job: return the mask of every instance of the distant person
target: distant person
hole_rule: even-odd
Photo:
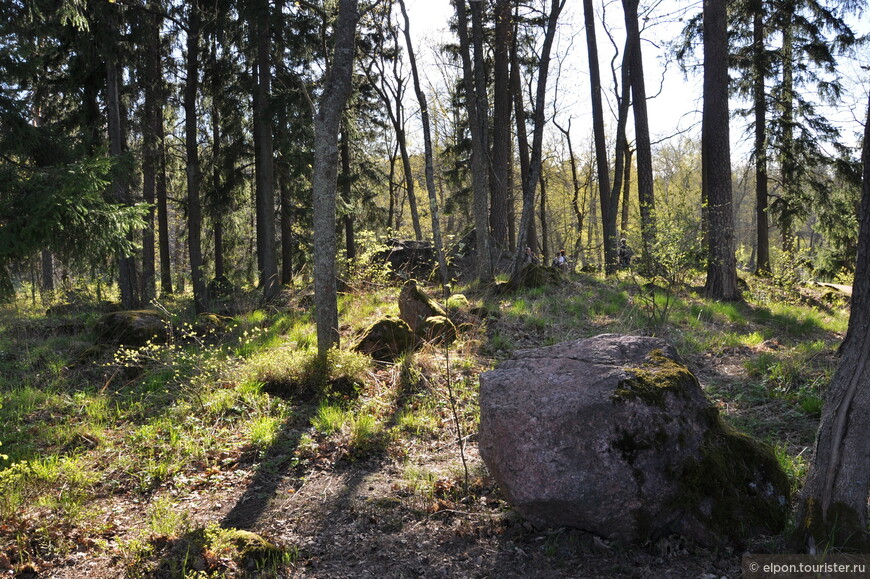
[[[561,249],[558,255],[553,259],[552,266],[562,271],[566,271],[567,269],[568,261],[564,249]]]
[[[531,248],[527,246],[525,252],[525,263],[539,264],[540,262],[537,256],[532,252]]]
[[[631,259],[633,255],[633,251],[631,249],[627,244],[627,240],[625,238],[621,238],[619,244],[618,250],[619,268],[626,268],[630,267]]]

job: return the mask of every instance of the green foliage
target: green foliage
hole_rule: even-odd
[[[345,281],[353,288],[369,288],[380,285],[387,285],[391,278],[391,268],[389,263],[378,258],[379,254],[386,254],[391,249],[376,232],[371,230],[363,230],[356,234],[357,247],[361,248],[361,252],[353,260],[345,260],[343,269],[345,273]]]
[[[343,431],[346,427],[353,419],[353,415],[339,406],[325,402],[323,402],[319,407],[317,412],[311,421],[313,427],[324,435],[328,436]]]
[[[0,197],[0,219],[3,223],[0,233],[0,290],[8,298],[11,294],[11,280],[9,268],[15,261],[26,258],[42,249],[48,249],[65,262],[92,265],[94,259],[103,259],[110,255],[125,256],[131,254],[134,247],[128,236],[132,230],[144,228],[147,209],[144,205],[125,206],[106,201],[104,195],[111,166],[108,157],[99,156],[78,163],[32,170],[17,175]]]

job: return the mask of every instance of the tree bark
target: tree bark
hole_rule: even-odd
[[[120,89],[120,81],[117,62],[117,46],[111,40],[105,51],[106,69],[106,94],[107,120],[109,143],[109,155],[118,160],[123,153],[125,137],[121,120]],[[118,256],[118,282],[123,308],[131,309],[139,306],[140,298],[137,285],[135,260],[133,256]],[[116,170],[112,180],[111,189],[113,199],[116,203],[126,205],[131,203],[127,172]],[[115,5],[107,9],[107,23],[109,39],[116,38],[119,28]],[[127,235],[132,239],[132,231]]]
[[[399,0],[399,4],[404,20],[404,32],[412,73],[414,88],[420,108],[424,140],[425,170],[426,183],[429,200],[433,232],[433,242],[435,246],[442,286],[446,287],[449,281],[449,273],[443,249],[443,243],[441,235],[440,213],[434,176],[434,154],[431,135],[431,131],[427,100],[422,90],[410,31],[410,24],[405,5],[403,0]]]
[[[511,48],[511,58],[510,85],[514,103],[514,113],[517,136],[517,151],[520,167],[520,183],[519,187],[521,194],[529,177],[529,170],[530,162],[529,155],[530,151],[526,126],[526,117],[521,84],[521,70],[517,52],[518,52],[517,42],[513,42]],[[533,219],[529,221],[527,230],[517,236],[517,243],[514,247],[514,251],[520,249],[524,251],[521,239],[525,239],[525,246],[530,248],[533,253],[539,253],[538,241]],[[515,39],[517,34],[517,23],[515,23],[514,32]]]
[[[208,311],[207,285],[205,279],[204,263],[201,245],[202,213],[200,194],[201,172],[198,147],[197,113],[197,99],[199,79],[199,63],[201,18],[199,2],[195,0],[189,6],[189,11],[186,48],[186,81],[184,89],[183,102],[185,114],[185,144],[186,160],[188,227],[188,254],[194,297],[194,307],[197,314]]]
[[[163,188],[161,194],[165,197],[165,169],[163,165],[163,109],[164,105],[160,33],[161,17],[150,13],[143,15],[143,33],[146,49],[144,68],[144,112],[142,172],[143,176],[143,199],[150,207],[146,220],[146,227],[142,233],[143,258],[141,288],[143,298],[150,301],[156,297],[155,228],[155,218],[160,206],[155,211],[155,202],[158,198],[158,188]]]
[[[759,0],[756,4],[753,16],[753,82],[754,138],[756,200],[756,276],[770,276],[768,201],[767,144],[767,129],[765,87],[765,59],[763,9],[763,3]]]
[[[471,45],[469,40],[467,16],[465,6],[465,0],[454,0],[457,16],[463,74],[463,83],[472,144],[472,155],[471,159],[474,217],[476,236],[478,279],[484,282],[490,281],[493,275],[490,251],[489,214],[488,202],[489,194],[489,164],[487,160],[487,136],[485,115],[485,108],[481,102],[486,99],[485,86],[482,94],[477,93],[479,89],[478,74],[482,75],[484,70],[472,65]],[[471,2],[472,18],[479,19],[480,2]],[[477,45],[477,36],[482,33],[475,29],[473,33]],[[478,51],[475,45],[475,61],[478,61]],[[479,59],[482,67],[482,53]]]
[[[315,155],[312,182],[313,203],[315,312],[319,358],[324,359],[331,348],[339,344],[336,274],[336,200],[338,153],[338,135],[343,111],[350,96],[355,48],[356,25],[359,20],[358,0],[339,0],[337,22],[335,27],[333,55],[330,68],[327,70],[323,93],[315,117]]]
[[[620,223],[621,237],[625,237],[629,228],[630,191],[631,177],[632,159],[634,152],[627,144],[625,150],[625,167],[623,177],[623,186],[621,219]]]
[[[340,156],[341,174],[338,180],[340,186],[342,199],[345,204],[352,204],[352,190],[351,159],[351,155],[349,138],[347,126],[347,120],[345,120],[344,127],[341,131],[340,138]],[[345,214],[342,220],[342,224],[345,234],[345,257],[349,262],[356,259],[355,235],[352,214]]]
[[[293,220],[293,202],[291,189],[289,179],[285,177],[279,181],[281,221],[280,223],[281,237],[281,263],[282,267],[281,274],[281,280],[282,284],[286,285],[291,283],[293,276],[293,234],[292,230]]]
[[[802,494],[796,519],[798,536],[810,551],[848,550],[866,553],[870,547],[867,525],[867,502],[870,491],[870,440],[866,430],[866,422],[870,409],[870,293],[870,98],[868,98],[868,110],[864,133],[862,198],[860,213],[858,248],[849,325],[847,335],[841,347],[842,359],[826,395],[812,464]]]
[[[702,121],[702,187],[706,195],[708,222],[707,232],[708,246],[708,262],[705,292],[710,298],[729,301],[741,299],[737,284],[733,221],[728,98],[728,44],[725,0],[704,0],[704,95]]]
[[[268,302],[278,295],[280,287],[277,265],[275,211],[275,184],[273,150],[273,126],[271,112],[271,37],[269,1],[261,0],[255,4],[250,29],[255,36],[252,40],[256,47],[256,79],[255,93],[253,101],[256,176],[256,211],[257,249],[259,276],[259,285],[263,292],[263,299]]]
[[[504,249],[511,246],[509,235],[509,198],[511,155],[511,94],[509,68],[510,52],[513,41],[512,0],[497,0],[495,4],[495,23],[493,109],[492,173],[490,207],[490,223],[492,238],[497,247]]]
[[[610,177],[601,94],[602,89],[595,28],[595,17],[592,0],[583,0],[590,78],[591,102],[599,195],[600,200],[602,229],[604,236],[605,273],[615,273],[617,264],[616,226],[618,198],[613,198],[610,182]]]
[[[635,125],[635,138],[637,173],[637,181],[641,232],[642,258],[649,270],[652,265],[652,249],[655,245],[656,231],[654,184],[651,144],[640,33],[638,18],[638,0],[623,0],[627,32],[632,39],[630,62],[630,73],[632,102]],[[627,187],[625,197],[628,198]]]

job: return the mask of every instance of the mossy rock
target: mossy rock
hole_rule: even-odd
[[[231,318],[212,313],[200,313],[197,317],[193,325],[193,329],[197,336],[204,337],[212,335],[222,335],[227,331],[232,320]]]
[[[785,528],[790,510],[790,483],[770,446],[738,431],[721,419],[716,408],[711,406],[708,414],[709,426],[697,457],[686,459],[677,475],[680,485],[679,493],[674,502],[675,509],[690,511],[691,516],[723,537],[729,537],[741,543],[757,535],[775,533]]]
[[[379,361],[392,361],[405,352],[412,351],[416,345],[417,339],[406,322],[394,316],[388,316],[375,322],[365,330],[362,337],[355,347],[356,350],[364,353]]]
[[[469,301],[465,295],[461,294],[452,294],[447,300],[446,304],[448,312],[453,312],[469,308]]]
[[[224,532],[223,540],[232,542],[237,550],[239,560],[247,566],[252,567],[258,567],[282,561],[285,555],[284,550],[268,541],[258,534],[249,531],[236,529],[229,529]]]
[[[123,345],[131,347],[140,347],[145,345],[149,342],[156,343],[165,343],[169,335],[167,324],[162,318],[160,313],[154,310],[128,310],[105,314],[98,319],[94,327],[94,331],[98,344],[111,345]]]
[[[400,314],[400,318],[406,322],[415,333],[419,333],[419,329],[426,319],[433,316],[440,316],[447,317],[447,312],[439,305],[437,301],[426,293],[419,285],[417,281],[412,279],[405,282],[400,293],[398,302]]]
[[[564,283],[564,278],[558,269],[540,264],[529,263],[525,265],[513,274],[508,282],[495,286],[496,292],[503,293],[517,291],[523,289],[532,289],[552,285],[556,286]]]
[[[417,331],[417,335],[424,340],[436,345],[451,345],[456,339],[457,335],[457,331],[456,327],[448,317],[439,315],[440,316],[430,316],[420,326]]]
[[[614,402],[628,400],[642,400],[646,405],[665,408],[666,394],[687,398],[689,389],[699,387],[695,376],[683,365],[668,357],[660,350],[653,350],[648,355],[648,364],[644,367],[630,369],[628,378],[620,381],[611,398]]]
[[[645,544],[676,533],[708,547],[741,546],[752,536],[780,534],[789,516],[790,483],[769,446],[740,433],[722,421],[716,408],[706,398],[698,382],[671,345],[658,338],[609,334],[519,352],[480,377],[478,449],[485,464],[510,505],[537,527],[576,527],[617,542]]]

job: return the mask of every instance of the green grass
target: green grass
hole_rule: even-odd
[[[91,335],[56,336],[39,308],[20,304],[0,308],[0,449],[8,458],[0,458],[0,526],[24,513],[56,516],[71,525],[80,525],[103,497],[125,495],[147,505],[146,531],[188,545],[192,554],[215,546],[231,551],[228,537],[186,519],[165,489],[195,488],[212,469],[249,460],[254,470],[290,456],[294,465],[387,456],[408,461],[397,485],[425,502],[437,497],[436,482],[443,479],[460,480],[459,462],[436,469],[416,461],[415,445],[455,445],[456,433],[447,385],[446,352],[450,357],[450,382],[464,436],[473,436],[479,420],[477,401],[479,374],[520,348],[536,347],[608,332],[656,334],[670,340],[688,360],[729,356],[742,363],[746,379],[737,383],[712,379],[704,386],[734,425],[774,441],[791,427],[789,420],[817,421],[837,361],[832,354],[847,323],[846,312],[817,311],[794,303],[777,302],[768,290],[747,293],[767,298],[742,304],[714,303],[688,291],[671,295],[667,320],[653,328],[632,282],[577,274],[566,285],[479,299],[474,287],[458,288],[476,305],[483,301],[496,313],[449,349],[428,348],[385,366],[347,349],[350,337],[381,315],[396,314],[397,287],[340,297],[343,348],[331,351],[324,362],[317,357],[314,322],[308,312],[259,310],[237,316],[223,329],[207,336],[180,329],[169,344],[102,354],[85,362],[78,356],[91,342]],[[129,569],[153,569],[161,551],[147,535],[132,536],[112,548]],[[799,485],[808,464],[799,444],[789,443],[776,451],[794,485]],[[190,313],[189,301],[177,298],[165,305],[178,323]],[[69,315],[73,321],[92,324],[95,314],[85,308]],[[54,540],[57,550],[73,548],[60,532]]]

